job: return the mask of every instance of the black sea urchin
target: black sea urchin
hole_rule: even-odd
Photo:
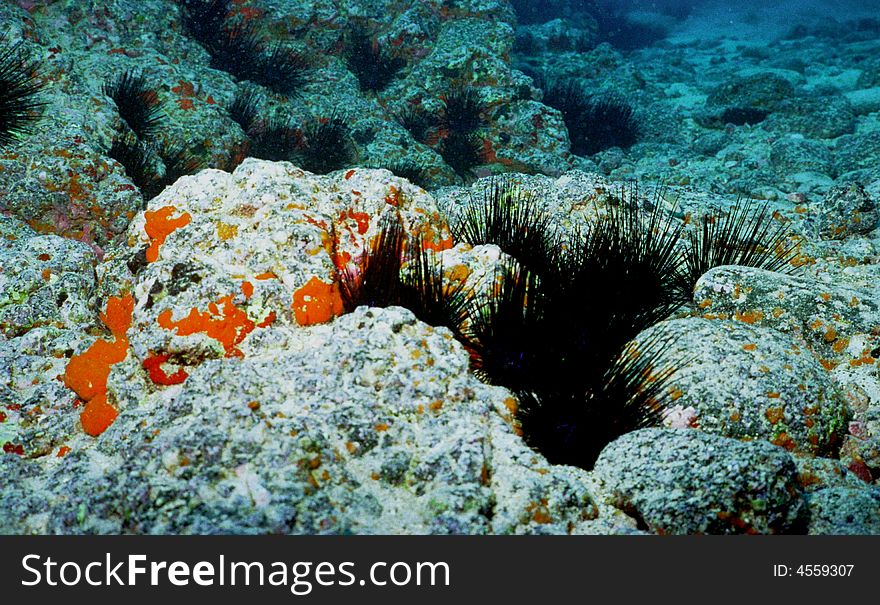
[[[668,382],[675,368],[655,368],[657,355],[669,340],[662,330],[637,345],[632,341],[640,332],[668,316],[677,306],[674,289],[681,227],[669,220],[658,202],[645,211],[636,188],[624,189],[594,222],[564,237],[552,231],[549,220],[538,210],[537,195],[510,181],[493,181],[460,217],[453,230],[458,240],[476,244],[495,243],[507,252],[496,269],[491,290],[475,292],[470,285],[444,283],[440,258],[406,237],[399,217],[385,224],[355,271],[345,271],[339,278],[347,311],[359,304],[405,306],[426,323],[447,326],[470,354],[472,371],[485,382],[510,388],[520,400],[517,415],[527,442],[554,463],[578,465],[589,470],[606,444],[628,431],[659,424],[669,403]]]
[[[384,307],[394,305],[406,307],[420,320],[430,325],[447,327],[458,336],[467,317],[467,297],[462,283],[444,283],[444,269],[442,261],[416,237],[408,237],[400,217],[395,214],[384,217],[379,233],[359,261],[356,270],[346,266],[339,271],[340,290],[345,308],[348,312],[361,305]]]
[[[497,291],[471,313],[472,322],[465,333],[465,346],[472,353],[474,371],[486,381],[508,387],[520,396],[524,434],[529,442],[557,462],[590,467],[598,452],[610,440],[645,423],[655,423],[661,414],[664,400],[659,386],[667,371],[654,372],[651,354],[635,357],[629,342],[643,330],[668,316],[677,306],[674,288],[676,271],[680,262],[677,250],[682,228],[667,219],[660,203],[647,213],[640,208],[638,192],[624,189],[616,204],[609,203],[600,219],[567,236],[553,234],[528,201],[514,202],[509,194],[490,193],[485,199],[496,208],[472,215],[464,224],[472,223],[485,233],[491,231],[486,226],[501,226],[491,238],[483,235],[475,239],[505,242],[509,250],[519,248],[523,261],[512,257],[496,277]]]
[[[347,120],[338,113],[333,111],[330,116],[322,118],[314,118],[304,126],[303,131],[304,138],[294,160],[302,169],[319,174],[324,174],[347,166],[355,160],[356,152]]]
[[[237,92],[232,102],[227,108],[230,118],[238,124],[245,133],[250,133],[259,122],[259,106],[262,100],[262,96],[251,88],[242,92]]]
[[[271,161],[293,161],[304,145],[302,132],[293,122],[289,121],[275,121],[265,122],[259,121],[248,130],[248,136],[250,141],[248,150],[251,157]]]
[[[153,138],[163,127],[164,115],[159,106],[159,99],[157,93],[147,85],[146,79],[140,71],[128,70],[104,84],[102,90],[105,95],[112,99],[122,119],[131,131],[141,140]]]
[[[392,53],[375,38],[371,36],[364,26],[357,25],[349,31],[344,40],[344,58],[349,69],[357,78],[361,89],[365,91],[380,91],[387,87],[406,62]]]
[[[694,287],[701,276],[713,268],[724,265],[735,265],[753,267],[771,271],[790,272],[795,268],[792,262],[797,256],[798,245],[786,225],[781,222],[774,222],[776,216],[769,212],[768,205],[758,206],[750,200],[739,199],[729,212],[723,215],[710,215],[703,217],[696,229],[687,233],[684,261],[678,273],[678,293],[682,304],[691,302]]]
[[[460,177],[465,178],[472,176],[475,168],[485,162],[484,146],[484,140],[475,134],[452,132],[443,139],[437,149],[446,164],[450,166]]]
[[[581,156],[591,155],[613,147],[628,148],[638,141],[641,128],[633,107],[620,97],[615,95],[606,95],[588,96],[581,85],[573,80],[543,84],[545,88],[544,103],[560,111],[567,128],[573,154]]]
[[[548,239],[551,235],[549,217],[541,212],[536,193],[506,179],[493,180],[481,196],[471,195],[470,201],[451,225],[453,235],[456,241],[468,243],[473,246],[484,244],[493,244],[531,270],[536,271],[546,267]]]
[[[20,137],[30,134],[44,104],[36,97],[43,85],[36,76],[39,63],[26,60],[19,43],[12,44],[0,38],[0,146],[8,145]]]
[[[487,123],[484,113],[486,108],[477,91],[473,87],[457,86],[442,96],[443,106],[438,116],[438,125],[444,136],[457,134],[462,135],[471,134],[484,127]]]
[[[210,64],[213,68],[227,72],[240,80],[252,81],[283,95],[294,95],[307,80],[307,74],[311,67],[311,61],[305,53],[293,50],[279,43],[267,48],[255,24],[245,18],[230,18],[231,0],[177,0],[182,8],[183,25],[188,34],[202,45],[211,57]]]
[[[145,200],[150,199],[159,193],[163,187],[155,169],[155,159],[152,151],[147,145],[130,134],[123,134],[113,140],[111,148],[107,151],[107,155],[123,166],[126,174],[132,182],[140,191]]]

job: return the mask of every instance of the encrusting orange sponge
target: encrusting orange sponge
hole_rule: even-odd
[[[342,314],[344,310],[342,298],[337,284],[328,284],[313,276],[308,282],[294,293],[292,305],[297,323],[304,326],[327,322],[334,317]]]
[[[142,361],[142,366],[148,373],[149,377],[154,384],[164,386],[169,386],[183,383],[188,377],[188,373],[181,367],[171,375],[167,374],[161,365],[172,357],[168,354],[152,354]]]
[[[130,293],[120,297],[112,297],[108,300],[105,312],[99,315],[113,336],[113,340],[98,339],[84,352],[71,358],[65,370],[64,384],[75,392],[86,404],[80,418],[83,428],[89,435],[98,436],[113,422],[118,414],[117,410],[106,400],[107,382],[111,366],[126,359],[129,344],[126,335],[131,323],[134,301],[133,297]]]
[[[254,322],[249,319],[245,311],[239,308],[232,302],[233,295],[228,295],[208,304],[208,312],[202,312],[195,308],[191,309],[189,315],[179,320],[174,320],[172,310],[167,309],[160,313],[157,319],[159,325],[168,330],[176,329],[179,336],[186,336],[198,333],[203,333],[221,343],[224,348],[227,357],[235,356],[241,357],[242,353],[236,348],[256,326]],[[218,305],[222,305],[222,313]]]
[[[167,237],[175,230],[189,224],[192,216],[186,212],[176,218],[171,219],[171,215],[176,212],[176,207],[168,205],[161,208],[155,211],[149,211],[145,212],[145,224],[144,228],[147,235],[150,239],[150,245],[146,252],[146,260],[149,262],[155,262],[158,258],[160,246],[164,243]]]
[[[96,437],[105,431],[115,420],[118,415],[117,411],[107,400],[106,393],[102,393],[88,402],[85,407],[80,416],[81,423],[85,432],[90,435]]]

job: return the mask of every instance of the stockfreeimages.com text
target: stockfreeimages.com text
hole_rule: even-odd
[[[291,563],[276,561],[269,563],[257,562],[227,561],[225,555],[220,555],[218,562],[202,561],[192,564],[181,561],[150,561],[146,555],[130,554],[122,560],[114,560],[108,552],[103,560],[95,560],[85,564],[69,561],[58,561],[35,554],[28,554],[21,559],[25,575],[22,581],[22,586],[76,586],[84,583],[93,586],[132,586],[145,585],[156,586],[168,583],[175,586],[187,586],[191,583],[200,586],[287,586],[294,595],[304,596],[311,593],[315,585],[324,587],[333,586],[450,586],[450,569],[446,562],[376,562],[371,565],[367,576],[357,579],[354,562],[329,563],[300,561]]]

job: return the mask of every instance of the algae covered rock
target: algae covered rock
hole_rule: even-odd
[[[129,227],[126,242],[111,251],[100,270],[102,289],[108,296],[132,290],[139,302],[133,313],[132,345],[142,359],[154,353],[196,358],[237,355],[248,336],[273,324],[299,326],[327,321],[343,311],[337,280],[337,271],[360,258],[387,217],[400,216],[408,232],[439,250],[450,246],[448,230],[432,199],[424,191],[387,171],[357,170],[340,171],[327,176],[315,176],[286,163],[275,163],[248,159],[231,174],[211,169],[183,179],[150,202],[146,211],[138,214]],[[211,330],[211,322],[226,322],[227,331]]]
[[[108,388],[120,405],[120,415],[92,447],[77,448],[62,458],[46,461],[38,488],[26,479],[34,474],[15,456],[0,458],[7,481],[0,499],[0,507],[11,512],[0,521],[4,531],[84,533],[98,532],[179,533],[566,533],[595,518],[598,512],[580,470],[552,467],[517,438],[509,418],[510,395],[503,389],[483,385],[467,372],[468,356],[447,331],[422,324],[403,308],[371,309],[363,307],[328,324],[294,331],[274,329],[259,351],[242,358],[205,360],[182,384],[147,392],[128,376],[137,367],[129,361],[114,367]],[[26,497],[37,492],[38,502]]]
[[[870,130],[842,137],[836,141],[835,152],[838,173],[843,174],[853,171],[871,169],[876,169],[877,159],[880,155],[880,131]]]
[[[800,172],[817,172],[822,174],[829,175],[833,173],[833,156],[827,147],[819,142],[795,135],[778,138],[771,147],[770,161],[777,173],[783,176]]]
[[[693,318],[666,321],[639,336],[648,340],[655,331],[672,336],[671,342],[657,355],[656,368],[673,367],[677,370],[668,385],[674,405],[694,411],[689,424],[703,431],[728,437],[764,440],[792,451],[814,455],[830,454],[839,446],[847,416],[846,407],[827,373],[806,349],[784,335],[769,328],[752,327],[742,322]]]
[[[876,329],[880,327],[880,296],[875,292],[752,268],[728,266],[713,269],[700,278],[695,288],[694,301],[704,314],[713,317],[727,317],[744,321],[755,326],[767,326],[781,331],[793,333],[807,342],[824,366],[829,370],[842,362],[856,367],[874,364],[873,350],[879,343]]]
[[[875,535],[880,533],[880,487],[861,489],[833,488],[820,490],[807,496],[810,514],[809,535]]]
[[[8,338],[19,336],[38,326],[50,325],[61,328],[86,328],[94,323],[94,301],[96,254],[87,244],[53,235],[39,235],[29,230],[0,240],[0,334]]]
[[[430,195],[384,170],[354,169],[317,177],[287,164],[247,160],[232,175],[211,169],[181,180],[151,202],[99,266],[100,321],[89,307],[90,334],[40,326],[1,344],[0,401],[14,403],[17,412],[4,416],[2,435],[18,455],[0,457],[6,483],[0,501],[2,530],[17,533],[558,533],[588,532],[599,513],[582,470],[551,466],[519,438],[512,415],[516,402],[507,390],[485,386],[468,372],[469,356],[447,330],[428,327],[403,308],[344,310],[338,290],[339,268],[356,263],[389,214],[401,219],[409,235],[450,258],[456,277],[480,279],[499,255],[488,247],[449,250],[449,232]],[[97,400],[114,410],[97,431],[83,418]],[[627,531],[625,522],[603,520],[602,527]],[[23,405],[14,389],[26,384],[30,390]]]
[[[723,83],[710,92],[706,102],[707,106],[715,106],[744,107],[761,109],[772,111],[776,109],[780,103],[794,95],[794,88],[790,81],[777,73],[769,72],[762,72],[743,76],[734,77]]]
[[[818,224],[821,236],[828,239],[841,239],[854,234],[868,234],[876,228],[880,219],[880,213],[876,201],[872,199],[861,185],[854,184],[850,185],[834,187],[826,196],[822,203]]]
[[[644,526],[658,534],[737,534],[746,533],[777,534],[802,532],[806,518],[806,508],[793,460],[783,449],[762,441],[744,442],[688,429],[643,429],[623,436],[607,446],[596,463],[595,472],[602,480],[614,505],[641,520]]]
[[[835,95],[830,97],[812,96],[802,96],[782,100],[777,107],[777,112],[769,119],[769,126],[786,133],[799,133],[807,137],[817,139],[833,139],[853,132],[856,123],[855,112],[847,98],[841,95]]]

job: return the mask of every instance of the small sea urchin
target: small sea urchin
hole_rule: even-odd
[[[165,117],[159,105],[159,98],[156,92],[148,86],[143,73],[135,70],[128,70],[104,84],[102,90],[104,94],[112,100],[116,106],[120,116],[128,128],[140,139],[144,140],[153,138],[161,130]]]
[[[387,87],[399,71],[406,65],[406,61],[390,52],[377,38],[372,37],[364,26],[358,24],[348,32],[344,39],[344,58],[349,69],[356,77],[362,90],[375,92],[380,91]]]
[[[400,216],[395,213],[384,217],[378,234],[358,262],[356,268],[344,267],[339,272],[340,290],[345,308],[348,312],[361,305],[384,307],[394,305],[406,307],[420,320],[433,326],[445,326],[458,336],[466,319],[468,298],[462,283],[449,284],[444,281],[444,269],[442,261],[434,252],[425,248],[418,237],[407,235]]]
[[[159,193],[162,187],[155,168],[155,158],[154,154],[148,145],[134,137],[131,133],[125,133],[113,139],[111,147],[105,154],[118,162],[124,169],[127,176],[142,194],[145,200],[150,199]]]
[[[339,113],[334,111],[328,117],[314,118],[303,127],[303,141],[295,156],[294,160],[301,168],[317,174],[325,174],[334,170],[343,168],[353,162],[356,156],[356,151],[347,120]]]
[[[231,0],[177,0],[182,9],[182,19],[185,31],[203,46],[211,57],[210,64],[213,68],[227,72],[240,80],[252,81],[283,95],[294,95],[307,80],[307,74],[311,67],[311,61],[306,54],[289,48],[283,44],[277,43],[267,48],[256,25],[245,18],[231,17]]]
[[[36,97],[43,86],[37,76],[38,63],[25,59],[20,42],[12,44],[0,37],[0,147],[10,144],[18,138],[30,134],[44,104]]]
[[[486,108],[475,88],[464,86],[454,86],[441,99],[443,103],[443,107],[438,116],[438,125],[444,135],[459,134],[472,134],[485,126],[487,122],[484,113]]]
[[[638,141],[641,125],[632,106],[620,97],[612,94],[587,95],[581,84],[573,80],[567,80],[560,82],[544,83],[539,81],[539,85],[544,86],[544,103],[560,111],[567,128],[571,145],[571,152],[576,155],[587,156],[615,147],[627,149]]]

